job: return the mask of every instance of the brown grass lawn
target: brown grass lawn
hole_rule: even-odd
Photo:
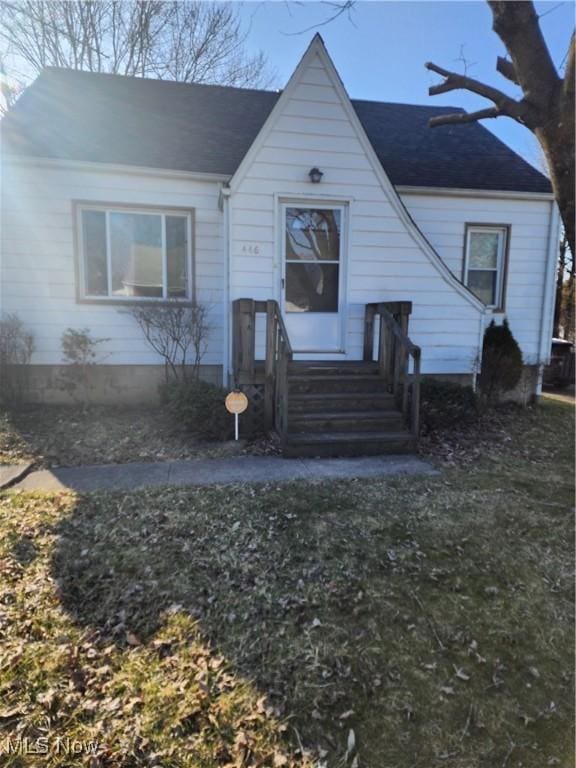
[[[0,764],[12,767],[83,765],[81,755],[72,760],[56,748],[57,737],[94,741],[96,754],[83,760],[89,766],[191,768],[324,765],[330,768],[537,768],[574,766],[573,717],[574,500],[573,409],[561,403],[547,402],[541,407],[507,414],[458,438],[459,462],[445,440],[442,449],[444,472],[440,477],[202,489],[172,489],[84,496],[3,494],[0,509],[0,736]],[[7,753],[7,746],[46,735],[51,753],[41,758]]]

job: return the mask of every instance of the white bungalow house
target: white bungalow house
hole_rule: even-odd
[[[341,446],[374,431],[373,450],[382,449],[385,433],[398,435],[404,426],[390,413],[388,427],[373,417],[380,395],[383,420],[388,396],[398,409],[409,412],[408,385],[419,373],[474,381],[485,325],[506,317],[528,363],[537,372],[549,355],[558,218],[548,180],[479,124],[428,128],[429,118],[452,109],[351,100],[318,34],[281,93],[169,82],[47,68],[2,121],[2,270],[0,311],[17,313],[35,335],[32,397],[47,402],[63,398],[56,376],[62,363],[60,338],[65,328],[88,328],[93,336],[109,339],[100,347],[105,359],[95,371],[97,397],[103,401],[138,402],[154,396],[163,369],[132,319],[120,310],[128,303],[197,300],[211,305],[213,329],[202,373],[214,381],[246,387],[254,395],[265,380],[267,420],[309,445],[335,431]],[[531,384],[538,393],[540,376]]]

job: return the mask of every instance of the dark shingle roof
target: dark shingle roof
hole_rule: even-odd
[[[3,151],[41,157],[124,164],[156,168],[232,175],[279,97],[276,92],[192,84],[47,68],[24,93],[2,123]],[[404,185],[534,192],[550,192],[550,184],[546,178],[478,123],[429,129],[427,120],[432,116],[461,110],[444,107],[428,107],[353,100],[353,105],[386,172],[394,185]]]

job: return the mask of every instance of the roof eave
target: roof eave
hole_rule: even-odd
[[[516,190],[495,190],[472,188],[437,187],[427,186],[399,185],[395,185],[396,191],[400,194],[415,194],[435,196],[458,197],[476,197],[504,199],[546,200],[550,201],[554,200],[554,194],[551,192],[535,192]]]
[[[132,175],[161,177],[168,178],[183,178],[191,180],[225,183],[231,178],[231,174],[225,174],[213,173],[146,166],[78,160],[63,158],[53,158],[31,155],[23,155],[4,153],[1,164],[30,165],[58,169],[72,169],[105,173],[123,173]]]

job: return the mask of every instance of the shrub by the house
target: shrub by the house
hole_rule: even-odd
[[[66,365],[61,375],[60,382],[61,388],[69,394],[75,401],[87,404],[90,399],[90,394],[93,384],[91,377],[91,368],[98,363],[97,346],[110,339],[96,338],[91,335],[88,328],[78,329],[68,328],[62,333],[61,340],[62,352]]]
[[[34,348],[34,338],[32,333],[27,330],[18,316],[13,314],[3,314],[0,318],[0,402],[7,404],[18,404],[23,398],[29,382],[29,365]]]
[[[170,381],[162,386],[162,399],[174,421],[184,429],[202,440],[213,441],[225,440],[232,436],[234,423],[232,415],[226,410],[225,405],[226,390],[214,384],[199,379],[186,381],[176,380]]]
[[[183,381],[199,379],[201,362],[207,351],[212,328],[209,305],[195,301],[184,303],[170,300],[161,304],[135,305],[125,310],[137,323],[149,347],[164,360],[165,381]]]
[[[513,390],[518,384],[522,376],[523,362],[521,350],[509,327],[508,323],[505,318],[501,326],[492,321],[485,331],[484,336],[479,384],[481,393],[486,402],[490,404],[497,402],[503,393]]]

